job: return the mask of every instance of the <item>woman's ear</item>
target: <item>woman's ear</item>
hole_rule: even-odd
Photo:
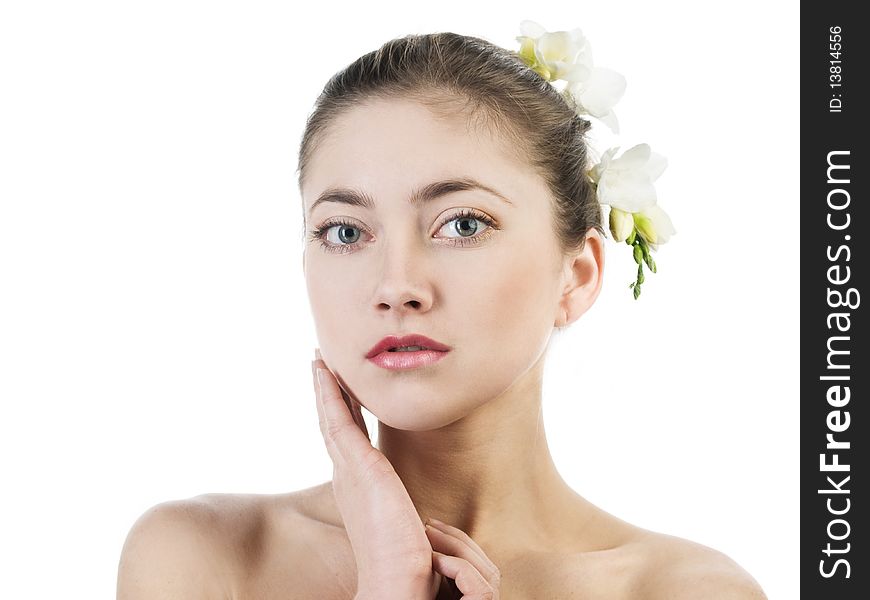
[[[559,311],[554,325],[558,327],[564,327],[574,322],[591,307],[599,294],[603,279],[604,255],[604,241],[596,228],[591,227],[587,232],[583,249],[575,253],[570,257],[565,259],[564,278],[564,285],[559,301]]]

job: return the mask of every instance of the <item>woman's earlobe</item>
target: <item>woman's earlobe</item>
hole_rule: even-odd
[[[591,307],[599,295],[603,280],[604,243],[596,230],[591,229],[586,238],[583,249],[574,256],[569,268],[569,280],[566,286],[560,303],[564,317],[564,322],[559,325],[563,327],[574,322]]]
[[[568,312],[562,307],[559,312],[559,316],[554,323],[554,327],[560,330],[565,328],[567,326],[569,318]]]

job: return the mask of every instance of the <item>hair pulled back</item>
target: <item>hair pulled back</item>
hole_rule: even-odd
[[[484,39],[447,32],[399,37],[362,56],[331,77],[316,101],[305,127],[299,152],[298,183],[301,191],[307,166],[330,124],[342,113],[364,101],[378,99],[406,99],[418,102],[444,118],[465,114],[469,120],[487,126],[523,152],[533,169],[542,176],[552,195],[554,226],[562,251],[566,253],[582,249],[588,228],[593,227],[604,237],[601,207],[586,174],[588,167],[586,135],[591,123],[579,116],[553,85],[524,63],[518,55]]]

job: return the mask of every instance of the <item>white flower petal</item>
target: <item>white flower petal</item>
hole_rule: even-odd
[[[587,42],[583,49],[584,58],[591,70],[594,63],[593,54],[591,45]]]
[[[601,174],[603,170],[601,167],[600,163],[594,166],[587,171],[587,176],[588,175],[593,184],[597,185],[599,183]]]
[[[645,171],[652,181],[654,181],[660,176],[667,166],[667,159],[662,155],[655,153],[651,153],[648,162],[644,169]]]
[[[649,145],[645,143],[641,143],[625,151],[619,158],[614,161],[615,167],[619,169],[644,170],[651,154],[651,150]]]
[[[566,67],[558,78],[573,83],[585,80],[590,76],[591,70],[587,65],[580,63],[576,63],[565,66]]]
[[[580,28],[576,28],[568,32],[577,48],[582,48],[587,45],[587,41]]]
[[[599,201],[627,212],[639,212],[656,203],[656,191],[646,174],[638,171],[629,171],[615,172],[609,169],[602,174],[598,184],[598,193]]]
[[[656,244],[666,243],[672,235],[677,233],[670,218],[665,211],[655,204],[641,211],[644,215],[648,217],[652,223],[656,234]]]
[[[538,24],[525,22],[521,27],[525,35],[517,38],[523,45],[520,54],[528,64],[532,64],[537,71],[550,81],[561,79],[571,82],[587,79],[591,73],[592,67],[584,50],[587,45],[585,38],[579,28],[569,31],[561,31],[549,32],[536,28]]]
[[[574,59],[580,50],[574,46],[573,41],[569,33],[564,31],[549,32],[540,37],[537,41],[537,45],[538,55],[542,62],[568,61],[573,63]]]
[[[598,118],[601,122],[608,126],[614,133],[619,133],[619,126],[617,118],[614,112],[611,111],[606,114]]]
[[[537,23],[531,20],[523,20],[520,25],[521,33],[522,36],[530,37],[536,39],[543,35],[546,31],[544,27]]]
[[[593,68],[593,63],[591,51],[591,47],[587,44],[583,45],[585,46],[580,47],[579,51],[575,59],[574,63],[585,65],[590,72],[590,75]]]
[[[549,64],[552,74],[552,80],[563,79],[566,72],[573,68],[573,63],[560,60],[556,60]]]
[[[598,163],[588,172],[594,183],[598,183],[603,172],[607,170],[611,162],[613,157],[618,150],[619,147],[612,147],[602,154],[598,162]]]
[[[592,115],[600,118],[610,112],[612,108],[622,97],[626,88],[626,81],[623,75],[611,70],[602,68],[594,68],[587,79],[583,83],[582,87],[579,92],[579,96],[583,105]]]
[[[609,149],[602,156],[602,161],[606,158],[608,165],[613,159],[613,158],[618,151],[620,146],[616,146]]]
[[[569,97],[578,108],[583,108],[579,103],[579,99],[575,92],[579,88],[580,84],[577,82],[568,82],[562,92],[563,96]],[[586,114],[584,112],[577,114]]]
[[[568,105],[574,107],[576,112],[578,107],[576,100],[570,90],[570,84],[564,87],[561,91],[560,94]],[[579,111],[577,114],[580,115]]]

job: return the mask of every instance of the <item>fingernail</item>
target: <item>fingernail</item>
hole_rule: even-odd
[[[325,376],[324,369],[318,367],[316,371],[316,375],[318,387],[318,392],[322,388],[322,384],[324,380]]]

